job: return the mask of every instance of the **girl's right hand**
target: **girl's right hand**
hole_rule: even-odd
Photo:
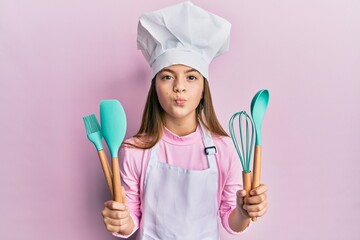
[[[123,197],[124,200],[125,198],[125,203],[121,203],[113,201],[109,201],[105,202],[105,206],[102,212],[103,220],[107,230],[113,233],[118,233],[122,235],[128,235],[132,232],[134,227],[134,223],[130,215],[129,211],[127,207],[127,203],[124,189],[122,189]]]

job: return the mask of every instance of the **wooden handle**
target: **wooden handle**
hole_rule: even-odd
[[[246,196],[248,196],[251,189],[251,172],[245,173],[247,172],[242,172],[243,185],[243,189],[246,190]]]
[[[261,151],[261,146],[255,146],[254,158],[253,169],[253,175],[252,190],[260,185],[261,165],[261,155],[262,149]]]
[[[119,163],[117,156],[116,158],[112,158],[112,163],[113,181],[113,200],[117,202],[123,203],[122,192],[121,192],[122,190],[120,174]]]
[[[112,179],[112,175],[108,160],[106,156],[106,154],[104,150],[99,150],[98,153],[102,167],[106,180],[108,186],[112,197],[113,197],[113,188]]]
[[[260,185],[261,166],[262,150],[261,146],[257,146],[255,145],[254,159],[253,168],[253,176],[252,189],[254,189]],[[254,217],[253,216],[252,221],[256,221],[257,219],[258,218]]]

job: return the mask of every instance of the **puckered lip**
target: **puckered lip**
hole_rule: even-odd
[[[175,98],[174,101],[176,105],[184,105],[187,100],[183,98]]]

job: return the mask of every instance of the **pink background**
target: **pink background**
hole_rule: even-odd
[[[141,13],[155,10],[180,1],[158,0],[154,1],[46,0],[1,0],[0,5],[0,101],[1,151],[0,186],[1,192],[0,239],[115,239],[104,228],[100,212],[109,196],[94,146],[86,138],[82,117],[95,112],[99,118],[99,103],[101,99],[117,98],[122,103],[127,113],[129,125],[127,136],[133,135],[138,127],[150,79],[150,70],[136,46],[136,34],[137,20]],[[226,18],[233,24],[230,52],[214,61],[210,71],[210,83],[218,116],[226,129],[229,118],[236,111],[249,109],[251,98],[259,89],[268,88],[271,94],[270,105],[263,124],[263,181],[269,185],[269,209],[267,215],[254,224],[250,230],[242,235],[241,239],[360,239],[359,223],[360,219],[360,153],[359,149],[360,123],[360,1],[340,0],[217,1],[193,0],[195,4]],[[237,239],[222,232],[222,239]]]

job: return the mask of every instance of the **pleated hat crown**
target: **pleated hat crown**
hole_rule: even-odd
[[[209,78],[208,69],[211,62],[214,58],[229,50],[229,46],[231,24],[226,20],[207,11],[195,5],[188,1],[153,12],[147,13],[142,15],[139,20],[137,41],[138,49],[140,49],[148,62],[152,70],[153,78],[162,68],[175,64],[181,64],[189,66],[199,71],[204,77]]]

